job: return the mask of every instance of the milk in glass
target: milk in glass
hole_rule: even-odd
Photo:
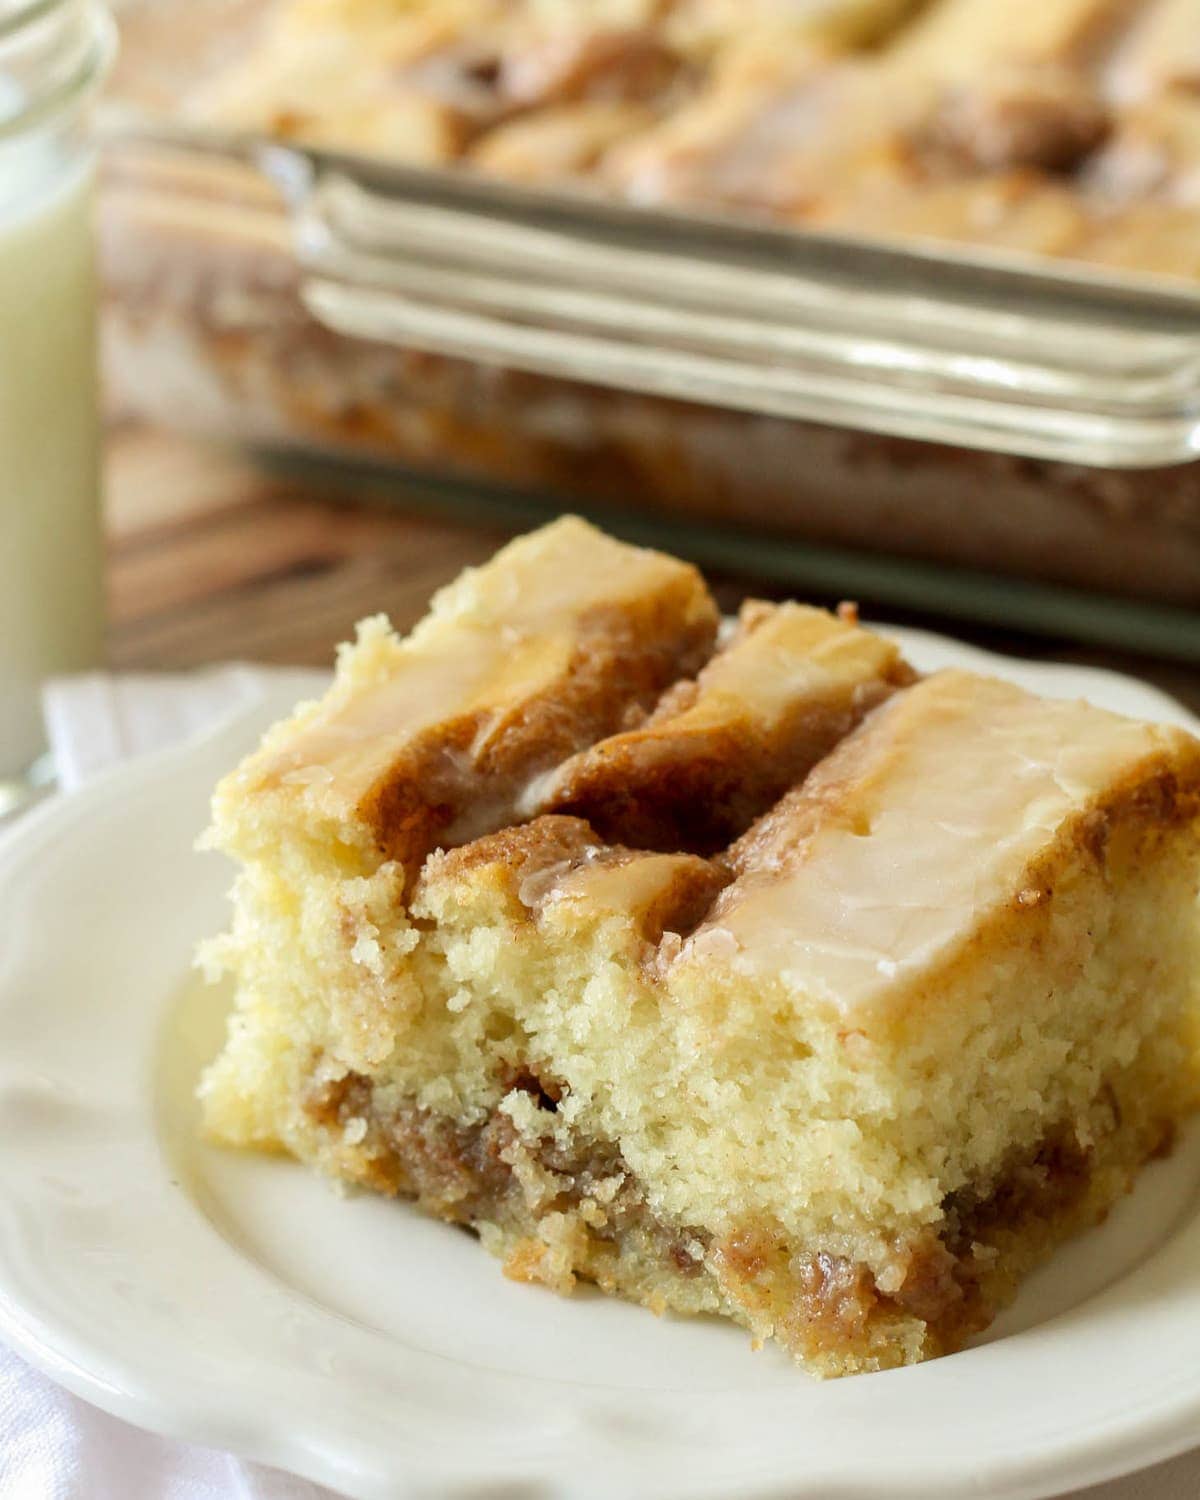
[[[111,60],[114,31],[102,0],[0,0],[0,811],[43,746],[39,695],[46,677],[97,663],[102,645],[102,584],[98,476],[98,431],[95,332],[96,297],[91,233],[92,153],[85,127],[86,105]]]
[[[32,762],[44,744],[38,693],[45,677],[97,663],[102,649],[102,582],[98,479],[98,430],[95,357],[95,287],[90,233],[91,171],[89,160],[65,155],[50,141],[0,144],[0,776],[18,773]]]

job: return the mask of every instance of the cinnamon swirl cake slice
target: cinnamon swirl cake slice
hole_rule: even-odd
[[[724,1313],[823,1376],[879,1369],[951,1351],[988,1323],[1024,1274],[1064,1237],[1101,1217],[1196,1103],[1200,744],[1190,736],[958,671],[916,680],[892,645],[854,622],[795,605],[749,607],[733,635],[718,642],[716,609],[694,569],[565,520],[519,541],[436,597],[428,618],[403,642],[374,620],[342,654],[331,694],[278,728],[217,790],[210,841],[239,862],[231,932],[205,946],[205,963],[232,971],[237,993],[227,1043],[200,1085],[207,1131],[221,1143],[283,1149],[335,1176],[396,1195],[475,1231],[511,1276],[567,1292],[580,1277],[659,1310]]]

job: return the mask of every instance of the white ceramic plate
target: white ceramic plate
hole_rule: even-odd
[[[225,1153],[197,1143],[192,1093],[198,1070],[219,1045],[227,996],[199,988],[188,974],[194,940],[223,926],[228,872],[220,858],[191,852],[213,782],[290,703],[270,701],[204,740],[121,768],[32,815],[0,844],[0,1333],[64,1385],[125,1419],[292,1469],[360,1497],[532,1500],[662,1500],[974,1496],[979,1500],[1026,1500],[1099,1480],[1187,1448],[1200,1438],[1200,1141],[1193,1131],[1168,1163],[1153,1166],[1108,1223],[1065,1249],[976,1348],[917,1368],[820,1385],[718,1321],[679,1321],[586,1293],[568,1301],[509,1281],[465,1234],[368,1195],[343,1198],[291,1162]],[[1141,716],[1195,722],[1152,688],[1108,674],[998,660],[937,638],[903,633],[917,665],[979,664],[1051,694],[1078,695]]]

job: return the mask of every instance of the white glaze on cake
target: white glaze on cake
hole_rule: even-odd
[[[740,878],[723,893],[710,920],[685,947],[678,962],[711,962],[711,928],[724,932],[737,948],[732,961],[739,973],[781,975],[793,990],[852,1014],[906,1003],[905,978],[919,978],[936,959],[969,940],[989,912],[1007,905],[1035,879],[1034,867],[1074,819],[1085,817],[1116,784],[1153,774],[1156,761],[1165,767],[1190,737],[1173,728],[1131,721],[1084,703],[1038,699],[1009,684],[959,671],[942,672],[892,699],[818,769],[806,784],[745,837]]]

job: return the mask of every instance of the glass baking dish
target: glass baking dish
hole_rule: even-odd
[[[793,583],[1200,658],[1200,287],[958,247],[893,243],[707,215],[626,207],[591,194],[529,190],[461,171],[438,171],[172,124],[164,107],[181,51],[228,46],[256,8],[245,0],[193,0],[186,39],[164,24],[170,0],[136,0],[125,8],[124,83],[110,112],[102,223],[105,273],[104,352],[108,384],[119,410],[272,448],[346,458],[498,497],[519,494],[604,514],[647,535],[673,524],[673,545],[749,561]]]

